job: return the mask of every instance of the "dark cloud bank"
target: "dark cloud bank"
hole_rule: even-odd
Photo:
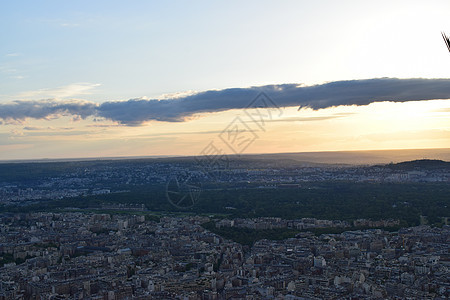
[[[28,118],[41,119],[45,119],[55,115],[69,114],[74,116],[78,116],[84,118],[96,114],[97,106],[93,103],[82,101],[66,101],[44,100],[38,101],[18,101],[8,104],[0,104],[0,119],[7,120],[22,120]]]
[[[296,84],[269,85],[265,86],[245,88],[235,88],[220,90],[212,90],[180,98],[163,100],[152,100],[134,99],[118,102],[106,102],[99,104],[83,101],[56,101],[52,100],[32,101],[18,101],[8,104],[0,104],[0,117],[3,121],[16,120],[22,120],[26,118],[42,119],[57,115],[67,114],[83,118],[90,116],[101,117],[129,125],[137,125],[150,120],[173,122],[183,121],[195,114],[246,108],[260,92],[265,92],[278,107],[309,107],[313,109],[320,109],[334,106],[347,105],[366,105],[373,102],[390,101],[399,102],[450,98],[450,79],[409,79],[381,78],[376,79],[340,81],[311,86],[300,86]]]

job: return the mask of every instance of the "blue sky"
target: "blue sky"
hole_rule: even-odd
[[[91,100],[124,99],[144,96],[151,97],[188,90],[204,90],[281,83],[316,83],[335,80],[381,77],[445,77],[446,66],[432,56],[444,58],[439,32],[446,29],[447,13],[450,9],[449,1],[379,1],[375,2],[361,1],[171,1],[4,1],[0,12],[2,68],[1,89],[9,98],[25,90],[49,89],[80,82],[100,84]]]
[[[206,1],[2,1],[0,7],[0,104],[8,104],[15,100],[38,101],[49,99],[56,101],[80,100],[100,104],[106,101],[124,101],[137,98],[148,99],[177,97],[181,95],[212,90],[279,84],[319,84],[336,81],[386,77],[395,78],[449,78],[450,57],[440,35],[441,30],[450,31],[450,1]],[[78,132],[80,127],[92,125],[84,122],[72,124],[73,120],[54,120],[45,125],[34,123],[43,121],[30,118],[0,126],[4,144],[11,145],[18,142],[18,131],[22,144],[37,145],[32,139],[26,140],[23,128],[32,126],[46,128],[72,127]],[[53,152],[44,147],[39,156],[51,156]],[[36,155],[32,149],[17,155],[25,157]],[[123,150],[118,155],[143,154]],[[75,155],[61,150],[58,155],[65,157]],[[195,125],[196,131],[207,125],[200,123]],[[195,154],[197,147],[193,148],[184,154]],[[442,102],[440,109],[446,109],[447,102]],[[158,145],[162,149],[171,148],[168,141],[165,147]],[[92,150],[89,155],[103,155]],[[65,141],[53,143],[56,148]],[[117,132],[110,132],[111,137],[117,136]],[[439,130],[449,129],[440,125]],[[303,149],[294,146],[293,151]]]

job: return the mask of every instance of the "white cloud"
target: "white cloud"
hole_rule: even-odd
[[[48,98],[54,98],[59,99],[64,98],[68,98],[81,95],[86,95],[91,94],[93,89],[101,85],[100,84],[94,83],[75,83],[52,89],[46,88],[48,89],[41,89],[33,91],[29,91],[20,93],[15,96],[20,99]]]
[[[26,78],[25,76],[18,75],[16,76],[11,76],[10,78],[14,79],[18,79],[18,80]]]
[[[77,23],[61,23],[60,25],[63,27],[78,27],[81,25]]]
[[[194,95],[198,93],[197,91],[189,90],[188,91],[172,93],[164,94],[158,97],[158,99],[163,100],[171,99],[175,99],[184,98],[185,97]],[[148,100],[152,100],[148,98],[146,98],[148,97],[144,97],[141,99]]]

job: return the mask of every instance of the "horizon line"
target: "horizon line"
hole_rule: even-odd
[[[133,160],[142,159],[158,159],[167,158],[171,159],[176,158],[194,158],[202,155],[146,155],[142,156],[138,155],[134,156],[119,156],[77,157],[55,158],[41,158],[7,159],[0,160],[0,164],[11,163],[39,163],[62,162],[70,162],[75,161],[79,162],[88,161],[126,160],[129,159]],[[372,149],[350,150],[324,150],[312,151],[290,152],[278,152],[256,153],[234,154],[235,153],[226,154],[224,155],[231,157],[255,156],[262,155],[279,155],[302,154],[337,153],[360,152],[405,151],[411,151],[450,150],[450,148],[400,148],[402,149],[394,148],[388,149]]]

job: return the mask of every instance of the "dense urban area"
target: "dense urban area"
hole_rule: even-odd
[[[187,159],[159,160],[149,160],[78,162],[11,164],[3,164],[0,173],[0,194],[3,204],[25,203],[37,200],[54,199],[60,199],[70,197],[107,194],[128,191],[131,186],[150,184],[165,184],[170,177],[189,178],[193,184],[227,184],[232,187],[242,187],[248,184],[252,184],[259,188],[290,188],[297,187],[306,182],[324,182],[333,181],[371,183],[433,183],[450,182],[450,163],[434,160],[425,160],[396,164],[373,166],[364,166],[315,164],[284,160],[237,160],[205,162],[199,162]]]
[[[316,236],[309,232],[300,233],[293,238],[281,240],[258,240],[251,248],[225,239],[203,228],[200,224],[211,221],[209,217],[163,217],[157,222],[140,215],[121,216],[105,214],[67,213],[34,213],[2,215],[0,249],[2,257],[0,296],[4,299],[188,299],[305,299],[445,299],[450,296],[449,267],[449,255],[450,227],[434,228],[423,226],[400,229],[397,233],[377,229],[347,232]],[[273,225],[286,221],[271,219]]]
[[[238,159],[207,165],[195,160],[180,158],[104,161],[29,163],[1,163],[0,175],[0,299],[447,299],[450,295],[450,228],[449,224],[450,163],[434,160],[423,160],[383,165],[331,165],[284,160],[256,159]]]

